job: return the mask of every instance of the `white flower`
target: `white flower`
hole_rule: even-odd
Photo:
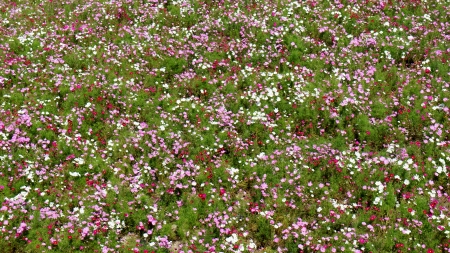
[[[407,170],[408,172],[410,169],[408,163],[406,163],[403,165],[403,169]]]
[[[76,172],[69,172],[69,175],[75,177],[79,177],[82,175],[80,173]]]
[[[226,238],[226,241],[232,244],[235,244],[238,240],[237,236],[234,232],[231,237]]]
[[[89,102],[84,106],[87,108],[89,108],[92,104]]]
[[[374,200],[374,204],[376,205],[380,204],[378,205],[382,205],[382,199],[381,201],[380,197],[376,197]]]
[[[231,168],[230,167],[229,172],[232,176],[236,173],[240,171],[239,170],[235,168]]]
[[[407,179],[405,179],[404,182],[405,185],[409,185],[410,183],[411,182]]]
[[[109,220],[111,221],[108,221],[108,224],[110,229],[114,229],[115,223],[113,220]]]
[[[374,183],[376,184],[374,185],[378,186],[378,191],[379,193],[383,193],[384,192],[384,188],[383,184],[379,181],[378,181]]]
[[[75,163],[80,164],[80,165],[85,163],[84,159],[79,157],[77,158],[75,158],[74,161]]]

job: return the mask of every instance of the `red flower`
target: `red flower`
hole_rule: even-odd
[[[205,193],[201,193],[197,195],[199,196],[197,197],[199,197],[203,200],[207,199],[206,198],[206,194]]]
[[[433,249],[429,249],[428,248],[427,253],[434,253],[434,250]]]
[[[431,208],[435,208],[437,204],[437,201],[435,200],[433,201],[432,201],[431,205],[430,203]]]
[[[395,246],[398,248],[401,248],[405,245],[402,243],[397,243]]]

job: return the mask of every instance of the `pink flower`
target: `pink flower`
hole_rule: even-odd
[[[157,221],[152,215],[148,215],[147,217],[148,219],[148,223],[154,225],[152,226],[156,225]]]
[[[269,186],[265,183],[261,184],[260,188],[263,190],[267,189],[268,187]]]
[[[76,156],[73,154],[72,154],[68,156],[67,155],[66,160],[70,160],[75,158]]]

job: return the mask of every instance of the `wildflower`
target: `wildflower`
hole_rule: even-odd
[[[400,248],[404,247],[404,244],[402,243],[398,243],[394,246],[396,246],[396,248]]]
[[[76,172],[69,172],[69,175],[75,177],[79,177],[82,175],[80,173]]]
[[[198,196],[200,198],[204,201],[206,198],[206,194],[204,193],[199,193]]]

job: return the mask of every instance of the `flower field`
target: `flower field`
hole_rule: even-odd
[[[0,1],[0,247],[2,252],[297,252],[450,252],[450,61],[450,0],[333,0],[202,0],[28,0]]]

